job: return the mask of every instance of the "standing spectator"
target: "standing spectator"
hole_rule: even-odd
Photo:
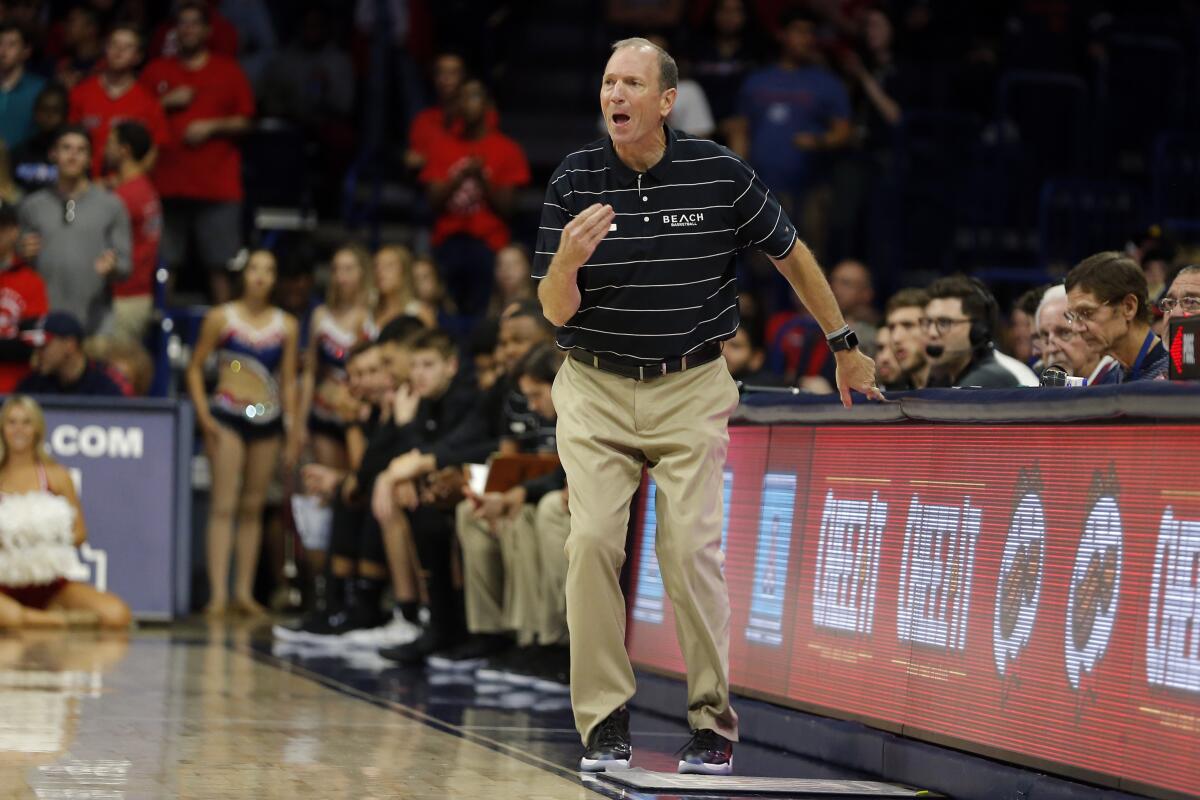
[[[28,72],[26,67],[32,51],[31,43],[25,30],[12,22],[0,22],[0,139],[10,148],[14,150],[25,142],[34,132],[33,111],[35,101],[45,84],[44,79]]]
[[[348,118],[354,104],[355,84],[353,66],[347,54],[333,42],[331,20],[320,5],[309,3],[303,9],[296,38],[267,64],[258,87],[262,114],[266,116],[278,116],[290,119],[307,128],[315,129],[334,120]]]
[[[235,138],[250,129],[255,100],[244,73],[233,59],[209,49],[211,11],[205,3],[189,0],[180,4],[177,14],[178,56],[158,58],[146,67],[141,81],[159,98],[166,112],[171,139],[162,149],[152,177],[163,199],[165,226],[162,253],[170,268],[179,272],[187,262],[190,241],[194,240],[202,267],[207,270],[213,302],[222,303],[231,297],[227,266],[241,248],[241,156]]]
[[[252,84],[256,82],[276,49],[277,43],[276,33],[269,9],[263,0],[221,0],[220,12],[233,26],[237,35],[237,58]]]
[[[17,255],[16,248],[20,235],[19,221],[16,207],[6,202],[0,202],[0,395],[11,393],[19,381],[29,373],[32,350],[28,333],[48,310],[44,282],[37,272]]]
[[[21,145],[13,150],[12,157],[13,175],[18,185],[27,193],[53,185],[57,178],[57,168],[50,156],[57,134],[67,120],[68,106],[68,92],[58,84],[51,83],[44,86],[34,102],[33,118],[35,133]]]
[[[35,334],[39,342],[33,360],[33,372],[20,381],[17,387],[18,392],[37,395],[56,394],[120,397],[124,395],[122,388],[106,369],[88,358],[83,349],[84,327],[72,313],[52,310],[44,319]]]
[[[57,137],[52,154],[58,169],[56,184],[33,193],[19,206],[24,235],[22,241],[23,254],[34,263],[46,282],[51,309],[69,311],[82,321],[87,335],[107,332],[112,323],[111,282],[127,278],[131,272],[131,240],[129,216],[118,197],[88,179],[91,160],[90,141],[86,131],[78,127],[64,127]]]
[[[1065,284],[1068,296],[1067,320],[1084,341],[1116,359],[1120,363],[1123,373],[1121,383],[1165,377],[1169,364],[1169,356],[1162,342],[1150,327],[1152,317],[1145,274],[1136,261],[1122,253],[1110,251],[1096,254],[1082,261],[1067,274]]]
[[[206,15],[211,31],[209,46],[212,52],[235,60],[239,52],[239,33],[232,23],[217,9],[217,0],[195,0],[194,4],[202,7]],[[182,40],[186,37],[180,31],[178,13],[186,5],[192,4],[185,0],[177,5],[176,16],[163,21],[153,34],[150,45],[150,54],[152,58],[169,58],[181,55],[185,47]]]
[[[924,389],[928,384],[931,365],[925,349],[927,343],[926,330],[925,307],[928,303],[928,295],[922,288],[905,288],[890,297],[885,308],[885,326],[890,335],[890,349],[899,367],[900,375],[885,387],[889,389]]]
[[[134,121],[122,121],[112,128],[106,144],[106,160],[117,181],[113,191],[121,199],[129,216],[132,242],[132,272],[128,278],[113,286],[114,335],[138,342],[142,340],[153,314],[153,289],[162,229],[162,211],[159,197],[143,168],[152,148],[151,135],[143,125]]]
[[[168,137],[166,119],[158,98],[137,81],[136,70],[143,58],[143,45],[140,31],[131,25],[119,24],[110,32],[106,46],[103,70],[82,82],[70,92],[70,122],[84,126],[91,135],[93,154],[93,176],[98,177],[106,173],[105,154],[110,131],[115,122],[133,121],[141,124],[150,134],[154,148],[163,147]],[[151,149],[142,165],[145,170],[153,168]]]
[[[496,253],[492,293],[488,308],[487,317],[491,319],[499,319],[503,311],[514,302],[521,302],[535,298],[536,290],[531,274],[531,265],[527,249],[519,244],[509,244]]]
[[[104,53],[104,47],[102,43],[102,25],[99,15],[95,9],[86,5],[76,5],[68,13],[63,30],[63,43],[65,52],[55,65],[54,76],[56,81],[70,90],[91,75]]]
[[[820,156],[845,148],[851,139],[850,109],[847,91],[834,73],[819,62],[813,17],[799,10],[785,13],[778,38],[781,50],[779,63],[748,76],[738,100],[738,117],[730,127],[730,148],[752,163],[760,178],[777,194],[785,210],[794,219],[802,219],[803,238],[819,253],[825,234],[820,193],[812,191],[822,182]]]
[[[509,242],[510,232],[504,219],[511,212],[514,189],[530,182],[530,171],[524,153],[514,140],[488,127],[486,115],[492,104],[482,81],[472,79],[463,84],[457,99],[456,112],[463,126],[461,135],[447,135],[438,140],[420,177],[428,192],[430,204],[437,215],[432,236],[437,261],[447,276],[447,283],[460,310],[466,315],[480,315],[486,307],[491,286],[484,276],[498,250]]]
[[[706,30],[692,56],[692,70],[695,78],[704,89],[721,141],[729,141],[730,123],[737,114],[738,96],[745,78],[757,64],[757,54],[763,50],[758,41],[761,32],[753,15],[753,8],[744,0],[717,0],[712,7]]]

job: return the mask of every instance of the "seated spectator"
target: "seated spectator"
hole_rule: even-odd
[[[994,347],[994,336],[998,320],[997,304],[991,294],[979,281],[959,275],[936,279],[927,290],[929,300],[925,308],[925,319],[927,342],[926,351],[930,358],[931,368],[929,385],[943,387],[1014,388],[1022,385],[1022,380],[998,361]]]
[[[142,73],[141,82],[159,99],[165,112],[170,136],[161,148],[152,177],[163,199],[165,229],[162,244],[163,259],[178,278],[189,262],[190,244],[194,242],[201,268],[206,272],[213,302],[220,304],[232,299],[228,267],[242,247],[241,204],[243,197],[240,151],[236,139],[250,129],[255,111],[253,93],[233,54],[223,54],[213,45],[215,12],[204,2],[184,0],[177,9],[178,53],[153,60]]]
[[[1009,354],[1019,361],[1030,365],[1038,372],[1037,366],[1041,359],[1039,339],[1035,336],[1036,321],[1035,317],[1037,309],[1050,286],[1042,285],[1024,292],[1015,302],[1009,316],[1010,323],[1007,333]]]
[[[746,77],[757,64],[760,55],[765,49],[759,40],[761,30],[755,17],[753,5],[743,0],[718,0],[713,3],[703,32],[691,55],[692,73],[705,92],[721,141],[728,142],[731,123],[737,114],[738,95]]]
[[[99,15],[95,9],[89,6],[80,4],[71,8],[67,15],[63,29],[63,55],[54,66],[54,79],[70,91],[92,74],[104,54],[102,23]]]
[[[501,320],[498,356],[504,371],[502,376],[478,402],[466,419],[437,442],[421,445],[395,459],[376,481],[372,503],[376,515],[382,520],[395,514],[403,501],[411,509],[413,505],[404,499],[412,494],[405,487],[410,482],[449,467],[457,467],[467,463],[484,463],[493,452],[525,451],[530,452],[553,450],[554,426],[530,410],[514,376],[517,364],[535,345],[551,341],[553,333],[536,302],[512,306]],[[430,627],[420,639],[405,647],[381,654],[401,663],[416,664],[437,651],[450,661],[477,659],[494,655],[505,649],[506,643],[487,638],[471,637],[459,645],[453,625],[438,624],[431,621]],[[426,541],[430,557],[421,556],[422,567],[429,569],[443,557],[440,550],[433,550],[433,541]],[[420,547],[421,527],[413,520],[413,530]],[[442,619],[451,618],[448,610],[440,612]]]
[[[927,343],[925,309],[929,299],[925,290],[916,288],[901,289],[889,299],[885,308],[885,326],[890,335],[889,346],[899,367],[899,375],[891,382],[884,381],[884,389],[900,390],[924,388],[928,385],[931,365],[925,349]]]
[[[765,368],[766,354],[759,339],[753,332],[753,328],[744,323],[737,329],[733,337],[724,342],[722,352],[732,377],[744,386],[783,386],[781,377]]]
[[[676,100],[666,124],[672,128],[698,138],[711,138],[717,128],[704,87],[690,76],[690,64],[684,60],[680,65],[680,74],[677,84]],[[651,35],[647,39],[667,52],[675,52],[670,41],[664,35]]]
[[[121,386],[104,366],[90,360],[83,350],[84,329],[78,319],[67,311],[51,311],[44,319],[34,335],[37,344],[33,357],[33,371],[19,382],[16,389],[22,393],[38,395],[62,394],[118,397],[126,395]]]
[[[1150,308],[1145,274],[1135,261],[1123,253],[1110,251],[1096,254],[1083,260],[1067,274],[1065,282],[1068,298],[1067,320],[1086,343],[1113,357],[1121,364],[1121,383],[1166,377],[1170,358],[1162,342],[1151,328],[1152,313]]]
[[[106,629],[126,629],[133,619],[128,605],[111,593],[102,592],[78,580],[80,571],[86,572],[75,551],[88,540],[86,526],[73,481],[66,468],[50,459],[45,441],[46,425],[40,406],[31,398],[14,394],[0,408],[0,628],[62,627],[82,614]]]
[[[137,70],[144,56],[143,42],[140,30],[130,25],[122,24],[113,28],[108,37],[103,68],[99,73],[85,79],[72,89],[70,96],[70,122],[83,126],[90,133],[93,153],[92,174],[95,179],[108,174],[117,166],[106,161],[106,149],[110,132],[118,122],[134,122],[144,127],[151,139],[151,146],[139,159],[139,165],[144,172],[152,169],[156,151],[166,143],[168,135],[166,119],[161,105],[155,95],[138,82]]]
[[[893,386],[902,376],[899,364],[892,349],[890,330],[886,325],[877,329],[876,333],[874,358],[879,383],[885,387]]]
[[[499,319],[501,313],[513,303],[526,301],[536,298],[536,289],[531,274],[531,267],[528,251],[522,244],[509,244],[497,252],[495,259],[494,278],[487,314],[489,319]]]
[[[88,179],[91,158],[89,137],[82,128],[68,126],[59,131],[52,154],[59,171],[55,185],[32,193],[22,203],[19,210],[23,231],[22,254],[36,266],[45,281],[51,308],[70,312],[82,321],[87,335],[108,332],[113,324],[111,285],[131,275],[131,233],[129,216],[120,198]]]
[[[471,334],[468,344],[468,352],[472,360],[477,386],[480,392],[486,393],[492,387],[500,375],[496,355],[499,324],[497,320],[484,319]]]
[[[57,178],[57,167],[51,156],[57,135],[66,122],[68,113],[68,93],[61,85],[51,83],[46,85],[38,94],[33,106],[34,133],[21,145],[13,149],[11,156],[14,179],[26,194],[53,185]]]
[[[45,85],[45,80],[27,70],[28,62],[32,53],[32,43],[26,30],[14,23],[0,21],[0,108],[4,109],[0,117],[0,138],[10,149],[16,150],[35,133],[33,114],[35,101]]]
[[[499,648],[484,667],[499,677],[508,672],[542,679],[565,689],[569,670],[565,597],[566,566],[565,542],[570,526],[567,508],[565,471],[560,466],[545,475],[527,480],[507,490],[477,494],[471,490],[457,508],[457,532],[462,554],[468,630],[476,640],[473,647],[446,655],[447,660],[460,663],[480,652]],[[543,343],[530,350],[512,371],[532,411],[551,423],[557,418],[550,389],[564,356],[553,344]]]
[[[454,52],[442,52],[435,57],[433,65],[433,85],[436,98],[436,104],[417,113],[411,123],[408,135],[408,148],[405,154],[405,165],[411,169],[418,171],[424,168],[438,140],[448,133],[461,134],[462,124],[453,111],[459,91],[467,76],[466,65],[462,55]],[[499,115],[494,107],[489,107],[486,113],[485,121],[488,128],[493,131],[498,128]]]
[[[265,67],[273,55],[277,45],[275,28],[267,2],[263,0],[221,0],[219,11],[230,23],[236,31],[238,61],[252,83],[256,83]]]
[[[1067,321],[1067,291],[1061,283],[1047,289],[1035,313],[1036,335],[1040,343],[1043,363],[1046,367],[1055,366],[1063,368],[1069,375],[1087,377],[1089,386],[1119,382],[1120,369],[1113,369],[1117,362],[1110,356],[1105,356],[1095,344],[1090,343],[1077,333]]]
[[[16,248],[21,233],[16,207],[0,201],[0,395],[10,393],[30,371],[30,361],[33,349],[29,335],[48,310],[45,286],[41,276],[17,255]]]
[[[132,253],[132,270],[129,278],[113,284],[113,334],[136,343],[143,340],[154,314],[153,297],[162,228],[162,211],[159,197],[143,166],[151,157],[153,143],[148,129],[137,121],[121,121],[111,128],[105,151],[105,159],[115,182],[113,191],[124,205],[130,221]]]
[[[730,126],[730,148],[750,162],[764,182],[771,188],[792,220],[804,220],[803,238],[820,254],[825,236],[821,195],[815,191],[823,182],[822,159],[832,152],[844,149],[851,141],[850,107],[847,92],[838,77],[820,62],[814,19],[803,11],[792,10],[782,16],[779,36],[780,58],[777,65],[752,73],[743,84],[738,101],[738,116]]]
[[[370,302],[371,288],[370,255],[358,246],[344,246],[333,254],[329,284],[324,303],[312,312],[310,342],[305,352],[301,383],[298,425],[293,429],[290,443],[293,457],[297,459],[305,444],[311,444],[314,462],[343,471],[348,465],[346,447],[346,426],[339,409],[347,392],[346,356],[357,343],[371,338],[372,327]]]
[[[143,345],[136,340],[120,337],[97,336],[87,340],[84,350],[89,359],[106,365],[108,374],[121,388],[124,396],[137,397],[147,396],[154,376],[154,365],[149,353]]]
[[[832,388],[835,375],[836,362],[826,343],[824,331],[807,310],[801,307],[791,312],[784,311],[774,314],[768,321],[766,331],[767,353],[767,369],[773,373],[782,375],[786,383],[794,385],[802,383],[812,386],[819,379]],[[792,293],[793,303],[799,304],[798,298]]]
[[[844,260],[835,265],[829,275],[830,286],[846,321],[854,329],[865,346],[865,352],[871,356],[879,316],[873,305],[874,295],[872,275],[864,264],[855,260]]]
[[[463,84],[456,99],[455,115],[462,123],[461,134],[444,136],[438,139],[420,176],[436,216],[432,237],[437,262],[446,276],[448,286],[461,312],[472,317],[485,312],[491,285],[486,277],[497,251],[509,242],[510,233],[505,219],[512,210],[514,190],[530,181],[529,167],[522,149],[516,142],[488,126],[486,113],[492,104],[487,90],[481,81],[473,79]]]
[[[1183,267],[1176,272],[1159,302],[1158,306],[1163,315],[1164,330],[1169,330],[1169,324],[1172,319],[1192,316],[1200,313],[1200,266],[1191,265]]]

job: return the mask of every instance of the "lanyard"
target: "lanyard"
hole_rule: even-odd
[[[1149,330],[1137,357],[1129,370],[1129,379],[1134,380],[1140,375],[1142,363],[1146,357],[1153,344],[1155,336],[1154,332]]]

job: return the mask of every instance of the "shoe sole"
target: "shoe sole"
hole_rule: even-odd
[[[679,761],[678,766],[678,774],[693,774],[723,776],[731,775],[733,771],[732,758],[728,763],[713,765],[702,763],[693,763],[686,761]]]
[[[591,759],[584,757],[580,761],[579,770],[585,772],[594,773],[616,771],[624,771],[630,769],[631,759]]]
[[[481,666],[487,662],[484,658],[454,660],[440,656],[430,656],[426,658],[426,664],[433,669],[457,672],[464,672],[477,670]]]
[[[414,642],[419,638],[419,635],[411,638],[393,637],[361,637],[353,638],[349,634],[345,640],[347,645],[353,648],[360,649],[382,649],[405,646]]]

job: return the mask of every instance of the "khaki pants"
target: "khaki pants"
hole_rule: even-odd
[[[112,335],[119,338],[125,338],[141,345],[153,316],[153,298],[149,295],[113,298],[113,318]]]
[[[534,530],[539,558],[540,586],[536,621],[538,641],[544,645],[566,644],[568,637],[566,610],[566,583],[568,567],[565,545],[570,529],[570,516],[564,500],[564,492],[557,491],[546,494],[536,506]]]
[[[515,630],[518,644],[533,644],[538,617],[539,574],[538,569],[538,542],[534,534],[534,506],[528,505],[514,518],[499,523],[494,531],[481,519],[474,516],[468,500],[462,500],[457,509],[458,542],[462,547],[462,573],[463,593],[467,606],[467,630],[473,633],[501,633]]]
[[[560,369],[553,387],[559,454],[567,474],[570,497],[571,530],[566,545],[568,560],[566,595],[571,651],[571,695],[577,729],[585,744],[594,726],[633,697],[636,682],[625,646],[626,608],[619,584],[632,497],[641,480],[644,463],[657,483],[657,554],[664,585],[675,611],[677,634],[688,672],[688,722],[692,729],[711,729],[734,741],[737,737],[737,717],[729,703],[728,662],[730,608],[722,568],[722,475],[728,444],[728,419],[738,402],[738,392],[722,357],[697,368],[643,382],[623,378],[568,359]]]

